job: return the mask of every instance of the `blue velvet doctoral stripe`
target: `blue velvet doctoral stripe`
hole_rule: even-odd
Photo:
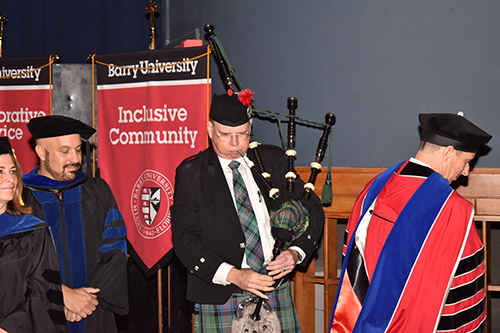
[[[46,227],[41,220],[31,215],[27,215],[15,216],[11,215],[5,212],[0,215],[0,237],[7,235],[14,234]],[[36,227],[34,226],[40,225],[40,226]]]
[[[368,209],[384,187],[387,182],[393,174],[404,162],[402,162],[387,169],[375,178],[370,187],[363,201],[362,210],[358,221],[354,231],[352,235],[347,248],[345,257],[339,280],[339,284],[337,288],[335,300],[333,307],[330,323],[330,328],[332,324],[335,312],[343,280],[346,273],[348,258],[350,254],[352,246],[353,246],[356,232],[360,222],[366,213]]]
[[[121,238],[125,236],[126,236],[126,226],[119,226],[115,227],[108,227],[103,234],[102,238],[106,239]]]
[[[86,331],[86,319],[83,319],[78,322],[67,322],[68,332],[69,333],[85,333]]]
[[[411,272],[426,239],[438,215],[449,196],[453,191],[447,180],[437,173],[433,173],[417,190],[408,202],[396,221],[388,237],[380,254],[362,309],[352,333],[361,332],[384,332],[390,323]],[[394,253],[399,254],[394,257]]]
[[[106,244],[101,246],[99,250],[104,253],[106,253],[112,250],[118,249],[119,250],[120,250],[126,254],[127,246],[127,244],[125,240],[120,240],[111,244]]]
[[[112,222],[123,219],[122,215],[118,209],[111,209],[108,213],[105,223],[106,229],[102,237],[105,239],[116,239],[115,242],[107,244],[101,246],[99,250],[102,252],[109,252],[110,250],[117,249],[127,254],[127,246],[126,241],[120,238],[126,237],[127,233],[126,227],[125,225],[114,227],[110,227]]]
[[[84,237],[83,222],[80,205],[81,197],[81,185],[64,192],[63,196],[64,200],[64,218],[65,228],[68,245],[68,251],[71,280],[70,283],[71,288],[80,288],[86,286],[87,280],[87,271],[85,245]],[[86,322],[84,318],[78,322],[68,322],[68,333],[85,333],[86,329]]]
[[[105,225],[106,227],[110,226],[112,222],[119,220],[122,220],[123,218],[119,210],[117,209],[111,209],[109,211],[105,221]]]
[[[57,245],[62,282],[72,288],[79,288],[85,286],[87,279],[86,260],[85,253],[84,236],[82,219],[80,207],[81,185],[63,192],[65,203],[63,209],[64,216],[61,216],[61,203],[57,195],[46,192],[32,191],[37,199],[43,206],[44,218],[53,230]],[[64,247],[67,246],[68,258],[70,277],[66,277],[66,265],[64,261]],[[63,238],[62,222],[64,225],[65,244]]]
[[[42,221],[33,215],[27,214],[22,215],[18,216],[14,216],[5,212],[0,215],[0,237],[11,234],[19,233],[31,230],[34,230],[42,228],[48,228],[54,248],[57,254],[57,250],[53,233],[50,227]]]
[[[85,286],[87,282],[87,277],[86,256],[84,234],[83,223],[80,205],[81,197],[81,185],[64,192],[64,219],[66,235],[68,247],[68,251],[71,279],[71,288],[80,288]]]
[[[53,232],[54,237],[56,241],[56,245],[58,256],[61,276],[61,280],[64,284],[68,284],[66,280],[66,273],[64,259],[64,247],[62,235],[61,224],[61,217],[60,213],[61,211],[60,204],[59,200],[55,194],[44,192],[33,191],[34,196],[42,206],[44,215],[44,220],[51,228]]]

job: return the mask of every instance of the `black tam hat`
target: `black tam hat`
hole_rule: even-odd
[[[421,130],[420,135],[422,141],[429,142],[441,146],[451,146],[460,151],[476,153],[481,145],[489,142],[492,136],[487,133],[462,116],[454,114],[419,114],[419,118]]]
[[[251,107],[242,104],[236,95],[229,96],[228,94],[218,95],[214,94],[213,96],[209,115],[212,120],[226,126],[235,127],[242,125],[248,122],[251,118]]]
[[[6,154],[10,154],[13,155],[13,152],[10,143],[9,139],[6,137],[0,137],[0,155]]]
[[[82,122],[73,118],[60,115],[50,115],[41,117],[33,118],[28,122],[27,128],[35,139],[56,137],[73,134],[79,134],[83,139],[88,140],[96,131],[93,127],[89,126]]]

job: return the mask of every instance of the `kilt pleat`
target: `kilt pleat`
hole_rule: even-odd
[[[195,304],[195,333],[231,333],[232,320],[236,317],[236,312],[239,304],[248,297],[241,293],[234,293],[226,303],[221,305],[207,304]],[[290,282],[286,282],[272,292],[268,294],[269,298],[268,302],[276,314],[280,322],[281,328],[283,333],[300,333],[301,331],[293,300],[291,293]]]

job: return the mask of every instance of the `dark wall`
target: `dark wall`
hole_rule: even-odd
[[[182,1],[182,14],[172,23],[176,28],[184,24],[183,30],[202,26],[208,22],[214,24],[216,33],[244,86],[255,91],[256,104],[261,108],[286,114],[286,97],[297,96],[299,105],[296,115],[317,121],[323,121],[325,113],[334,112],[338,118],[333,130],[334,146],[333,166],[388,166],[412,156],[418,147],[418,114],[422,112],[464,112],[467,117],[493,135],[489,154],[480,158],[476,167],[499,167],[500,121],[500,59],[499,55],[500,47],[500,3],[493,1],[476,2],[431,0],[417,1],[404,0],[382,1],[363,0],[307,1],[293,0],[217,1],[217,5],[199,0]],[[306,166],[313,158],[319,135],[318,131],[302,127],[298,134],[298,163]],[[258,140],[279,143],[275,125],[268,122],[256,122],[254,129]]]
[[[0,0],[0,12],[4,12],[8,20],[4,28],[4,57],[18,57],[47,56],[51,54],[59,54],[62,63],[85,63],[88,54],[92,53],[101,54],[138,51],[148,49],[150,24],[147,18],[145,9],[149,4],[149,0],[72,0],[68,1],[48,0],[28,0],[22,1]],[[157,18],[155,22],[159,34],[161,34],[161,20]]]
[[[492,151],[478,159],[477,167],[500,167],[500,121],[500,33],[500,3],[496,1],[390,0],[314,0],[234,1],[170,0],[170,21],[163,22],[167,0],[160,3],[163,15],[157,20],[160,46],[162,28],[169,27],[171,40],[209,23],[215,24],[215,31],[244,86],[255,91],[255,101],[260,108],[287,114],[286,99],[290,96],[298,97],[297,116],[321,122],[327,112],[336,113],[337,123],[333,129],[333,166],[388,166],[412,156],[418,147],[418,114],[422,112],[464,112],[466,117],[494,135],[489,145]],[[65,1],[1,1],[0,10],[5,12],[10,22],[5,27],[4,56],[26,56],[60,54],[63,62],[84,62],[88,53],[109,53],[126,52],[146,49],[149,42],[149,24],[144,10],[149,0]],[[298,165],[307,165],[312,161],[320,134],[318,130],[300,126],[297,137]],[[256,119],[254,129],[256,140],[280,144],[276,123]],[[223,91],[218,77],[214,72],[214,92],[219,93]]]

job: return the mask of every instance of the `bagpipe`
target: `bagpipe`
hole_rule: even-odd
[[[255,157],[255,161],[250,160],[244,152],[240,151],[240,154],[256,179],[266,191],[270,199],[268,207],[272,235],[275,241],[272,252],[273,260],[278,257],[281,252],[288,247],[306,231],[309,225],[309,213],[306,207],[315,189],[315,184],[317,176],[321,170],[321,162],[324,158],[331,129],[336,121],[335,115],[331,113],[326,114],[323,126],[323,132],[317,147],[315,159],[311,164],[311,174],[301,193],[295,189],[297,175],[294,166],[297,152],[294,150],[296,141],[296,117],[295,112],[298,106],[297,98],[290,96],[287,100],[287,106],[289,113],[288,129],[286,143],[287,172],[284,176],[287,189],[283,192],[273,185],[270,174],[266,171],[259,153],[260,142],[253,141],[248,145]],[[242,332],[248,329],[253,332],[261,332],[260,325],[275,327],[280,323],[268,303],[259,297],[253,296],[239,304],[236,316],[233,322],[233,332]],[[213,50],[219,69],[229,96],[236,93],[241,102],[254,110],[257,109],[251,97],[254,94],[243,88],[235,73],[231,68],[222,48],[215,34],[213,25],[207,24],[204,28],[206,32],[206,36]],[[275,289],[285,281],[283,277],[274,284]]]

